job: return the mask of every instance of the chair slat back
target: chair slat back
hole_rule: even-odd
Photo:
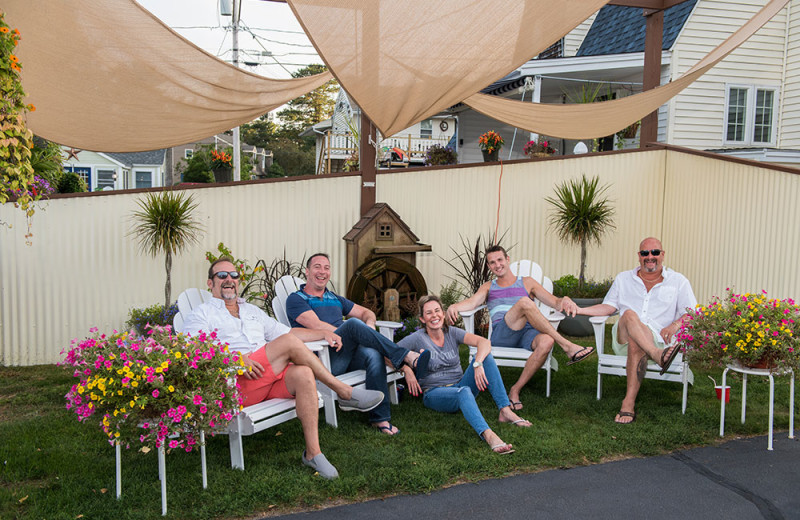
[[[178,311],[173,319],[173,330],[179,332],[183,330],[183,324],[185,320],[194,309],[212,298],[210,291],[197,288],[189,288],[182,292],[178,297]]]
[[[289,327],[290,325],[286,309],[286,301],[289,295],[299,290],[301,285],[305,283],[302,279],[289,275],[281,277],[276,283],[275,288],[275,296],[272,301],[272,306],[276,319],[281,323]]]

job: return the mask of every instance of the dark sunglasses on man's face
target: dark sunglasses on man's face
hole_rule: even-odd
[[[654,249],[650,250],[643,250],[639,251],[639,255],[644,258],[645,257],[646,257],[650,254],[655,257],[660,255],[663,251],[660,249]]]
[[[240,274],[236,271],[227,272],[225,271],[220,271],[215,273],[214,274],[215,277],[221,280],[224,280],[228,278],[228,276],[235,280],[239,278]]]

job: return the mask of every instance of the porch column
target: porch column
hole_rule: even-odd
[[[661,63],[663,40],[663,10],[644,9],[643,14],[646,18],[646,31],[643,76],[643,90],[647,91],[660,85]],[[647,143],[656,142],[658,135],[658,109],[642,118],[640,137],[640,148],[644,148]]]

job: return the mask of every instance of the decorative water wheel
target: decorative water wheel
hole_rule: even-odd
[[[427,294],[427,288],[424,278],[415,266],[397,257],[379,257],[367,261],[359,267],[349,281],[347,293],[349,298],[354,302],[370,309],[380,318],[384,315],[384,299],[386,291],[390,289],[396,290],[399,296],[398,301],[401,314],[403,318],[413,315],[416,311],[416,305],[419,298]]]

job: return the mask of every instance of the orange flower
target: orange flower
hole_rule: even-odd
[[[27,106],[28,110],[32,112],[36,111],[36,107],[32,104],[28,104]]]
[[[0,33],[4,33],[3,34],[10,32],[10,31],[8,27],[0,27]]]
[[[18,29],[14,29],[13,33],[17,36],[20,36],[20,33]]]
[[[18,72],[22,70],[21,69],[17,64],[13,63],[11,65],[12,69]]]
[[[9,54],[9,58],[12,63],[16,63],[19,61],[17,57],[15,55],[11,54],[10,56]]]

